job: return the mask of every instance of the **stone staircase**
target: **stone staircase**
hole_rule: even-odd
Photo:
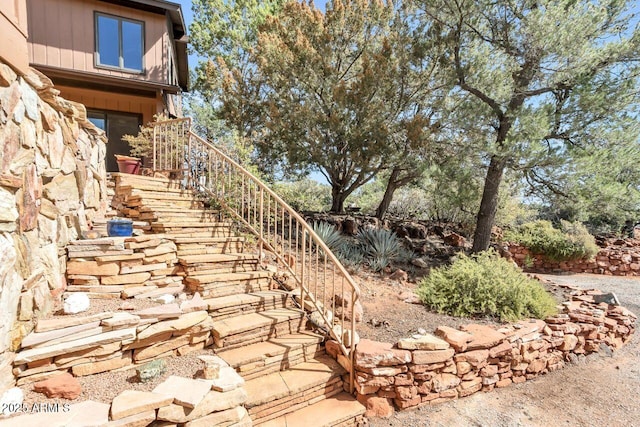
[[[291,427],[298,426],[355,426],[362,422],[365,408],[344,390],[348,373],[332,358],[326,355],[322,337],[308,329],[305,313],[296,307],[290,294],[277,288],[270,272],[262,267],[258,256],[244,237],[238,236],[233,224],[220,213],[205,208],[192,192],[181,190],[178,183],[166,179],[120,174],[115,174],[116,194],[114,199],[120,215],[129,217],[135,221],[150,222],[144,230],[173,239],[178,249],[178,257],[187,290],[192,293],[198,292],[204,298],[214,325],[213,330],[215,352],[246,379],[245,388],[249,396],[245,405],[255,425]]]

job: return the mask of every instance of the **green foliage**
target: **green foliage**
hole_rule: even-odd
[[[365,263],[365,254],[362,250],[361,247],[350,240],[345,240],[345,243],[336,254],[339,259],[343,265],[356,269]]]
[[[424,304],[437,312],[458,316],[488,316],[498,318],[502,321],[513,321],[528,317],[543,318],[554,313],[556,303],[552,295],[546,292],[540,283],[527,277],[511,262],[501,257],[495,251],[489,250],[470,257],[463,254],[449,266],[436,268],[420,283],[417,293]]]
[[[460,130],[473,129],[475,133],[465,140],[469,152],[483,154],[486,170],[482,200],[478,212],[473,251],[487,249],[495,215],[500,185],[505,170],[515,170],[531,184],[556,191],[558,176],[547,172],[566,169],[572,159],[567,152],[595,146],[612,147],[608,140],[625,122],[632,121],[638,128],[638,64],[635,60],[640,52],[640,28],[636,24],[633,11],[636,2],[625,0],[577,1],[558,2],[473,0],[458,2],[443,0],[418,0],[424,38],[443,45],[442,65],[450,70],[454,87],[452,96],[460,96],[460,107],[454,127]]]
[[[368,229],[362,230],[356,235],[355,239],[344,236],[332,225],[326,222],[318,221],[313,224],[314,231],[344,265],[351,267],[357,267],[365,263],[373,270],[377,272],[381,271],[394,262],[409,262],[413,257],[413,252],[403,247],[396,234],[388,230],[382,229]]]
[[[257,42],[258,28],[269,15],[277,14],[285,0],[192,0],[192,7],[194,19],[189,30],[189,41],[190,49],[202,58],[192,72],[192,92],[186,96],[188,113],[194,118],[194,126],[198,134],[213,142],[254,174],[260,176],[260,170],[256,166],[255,149],[252,138],[262,127],[261,116],[255,107],[259,104],[259,84],[256,82],[255,91],[250,90],[256,78],[256,67],[250,60],[250,52],[254,49]],[[243,98],[247,101],[241,105],[235,105],[235,120],[226,120],[225,115],[225,94],[224,87],[233,87],[243,94]]]
[[[312,228],[313,230],[327,246],[332,252],[336,253],[343,247],[345,243],[345,239],[335,226],[326,222],[318,221],[312,224]]]
[[[401,253],[402,247],[401,243],[397,236],[394,232],[384,229],[363,229],[358,232],[356,239],[362,251],[365,255],[371,268],[377,272],[382,270],[391,264],[395,259],[396,261]]]
[[[276,182],[272,187],[277,194],[293,208],[299,212],[309,211],[314,212],[321,212],[329,210],[331,203],[331,198],[330,187],[319,183],[310,179],[307,178],[290,182]]]
[[[540,220],[523,224],[512,231],[505,232],[505,240],[517,242],[530,250],[535,254],[543,254],[551,260],[560,261],[591,258],[597,254],[598,250],[594,237],[590,235],[585,226],[578,222],[571,223],[566,221],[561,221],[561,229],[554,228],[551,222],[544,220]]]
[[[554,177],[563,176],[554,192],[542,186],[536,188],[536,195],[544,202],[541,210],[543,218],[557,223],[560,219],[583,222],[594,234],[603,233],[619,232],[627,219],[636,222],[640,219],[640,170],[637,166],[640,162],[640,147],[637,142],[640,138],[640,127],[633,123],[628,123],[618,129],[615,133],[609,131],[607,141],[596,146],[567,152],[567,156],[572,159],[572,166],[564,169],[561,173],[552,170],[549,175]]]
[[[130,155],[137,157],[145,157],[153,154],[153,123],[149,123],[140,127],[138,135],[123,135],[122,139],[128,143],[130,147]],[[154,115],[154,122],[168,120],[167,116],[161,113]]]
[[[332,211],[342,211],[346,197],[383,170],[399,167],[403,170],[397,178],[400,184],[418,169],[417,163],[428,157],[425,152],[433,126],[432,117],[434,102],[427,101],[435,86],[430,74],[437,66],[437,61],[428,59],[413,46],[415,39],[410,35],[411,27],[405,23],[392,3],[363,0],[345,0],[326,3],[326,13],[322,13],[310,2],[288,2],[276,17],[267,17],[258,34],[258,44],[252,59],[259,72],[258,78],[244,91],[232,76],[225,88],[225,117],[232,119],[240,117],[242,106],[251,105],[260,109],[264,119],[265,131],[257,146],[261,156],[277,169],[290,173],[317,171],[323,174],[332,187]],[[262,97],[259,102],[252,102],[247,96],[258,91]]]

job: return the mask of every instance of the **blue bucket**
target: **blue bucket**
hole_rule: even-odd
[[[113,219],[108,221],[107,222],[107,232],[109,237],[127,237],[132,236],[133,228],[133,222],[128,219]]]

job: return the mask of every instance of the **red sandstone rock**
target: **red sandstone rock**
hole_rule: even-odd
[[[396,269],[389,277],[389,279],[394,280],[396,280],[402,282],[406,282],[408,279],[408,275],[405,271],[401,269]]]
[[[542,370],[546,368],[546,361],[543,359],[536,359],[532,361],[531,361],[528,366],[526,371],[529,373],[538,373],[542,371]]]
[[[394,399],[394,402],[399,409],[404,409],[416,406],[422,402],[422,399],[419,395],[411,399],[405,400],[398,399],[398,398]]]
[[[432,389],[437,392],[442,392],[446,390],[452,389],[459,385],[461,381],[456,375],[443,373],[444,374],[439,374],[434,377],[432,384]]]
[[[446,361],[452,358],[454,354],[454,349],[448,349],[444,350],[420,351],[419,350],[413,351],[413,364],[430,364],[441,363]]]
[[[337,358],[338,354],[341,354],[341,351],[340,346],[338,342],[334,340],[328,340],[325,344],[325,349],[327,353],[328,354],[334,358]]]
[[[507,341],[506,341],[494,347],[489,350],[489,357],[494,358],[503,356],[510,353],[512,349],[511,343]]]
[[[388,398],[383,397],[379,397],[375,395],[364,395],[357,393],[357,400],[366,407],[365,416],[370,418],[374,417],[378,417],[387,418],[393,415],[394,409],[391,400]]]
[[[33,390],[37,392],[43,393],[49,398],[56,398],[60,397],[72,400],[77,398],[81,392],[81,386],[78,380],[69,373],[63,373],[63,374],[53,377],[47,380],[38,382],[34,384]]]
[[[473,367],[479,368],[485,365],[487,360],[489,356],[489,350],[475,350],[467,352],[456,354],[453,359],[457,362],[466,362],[470,363]]]
[[[473,338],[467,345],[467,350],[488,349],[497,345],[507,338],[505,335],[486,325],[470,324],[461,327],[462,331],[472,334]]]
[[[465,332],[461,331],[445,326],[441,326],[436,329],[435,334],[442,338],[450,344],[457,351],[465,351],[469,342],[473,340],[473,336]]]
[[[382,366],[386,366],[403,365],[412,361],[412,357],[411,352],[406,350],[393,349],[390,343],[377,342],[372,340],[362,339],[358,344],[355,356],[355,365],[359,368],[376,368]]]
[[[461,247],[465,246],[466,242],[466,239],[462,236],[456,233],[453,232],[449,234],[444,236],[443,240],[445,244],[456,247]]]

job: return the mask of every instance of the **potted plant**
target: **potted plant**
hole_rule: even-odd
[[[136,174],[141,174],[141,165],[142,163],[140,158],[122,155],[115,154],[116,161],[118,166],[119,173]]]
[[[130,147],[130,156],[126,156],[116,155],[116,157],[120,172],[137,174],[141,173],[142,159],[153,154],[153,127],[151,123],[141,126],[137,135],[125,135],[121,138],[128,143]],[[154,121],[158,121],[167,120],[167,117],[163,114],[154,115]],[[125,170],[120,169],[121,162],[122,161],[123,167],[128,168]],[[135,172],[128,172],[128,170],[135,170]],[[137,168],[134,166],[137,161]]]

